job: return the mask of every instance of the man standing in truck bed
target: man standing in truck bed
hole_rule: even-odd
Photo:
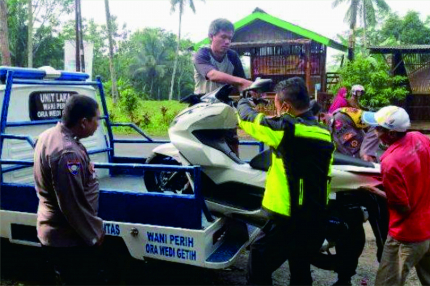
[[[232,23],[225,19],[216,19],[210,24],[208,36],[212,44],[208,47],[203,47],[198,50],[193,59],[195,70],[194,78],[195,80],[195,94],[206,94],[220,87],[225,84],[230,84],[242,90],[253,83],[246,79],[243,67],[239,57],[237,53],[229,48],[234,34],[234,27]],[[238,155],[238,146],[239,142],[236,130],[231,130],[226,136],[226,141],[234,152]]]

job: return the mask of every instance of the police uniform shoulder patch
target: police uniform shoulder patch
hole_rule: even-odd
[[[352,140],[350,144],[352,148],[357,148],[359,144],[360,143],[356,140]]]
[[[67,162],[67,166],[69,171],[72,175],[76,175],[80,173],[79,172],[81,167],[81,162],[77,160],[68,160]]]

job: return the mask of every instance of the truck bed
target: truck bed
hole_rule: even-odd
[[[107,190],[112,190],[130,192],[142,192],[146,193],[147,192],[143,178],[143,176],[119,175],[115,176],[106,176],[99,178],[100,189]]]
[[[143,176],[119,175],[115,176],[105,176],[99,179],[100,189],[107,191],[112,191],[133,192],[138,192],[145,193],[147,192],[143,178]],[[204,230],[212,224],[207,221],[206,217],[202,213],[202,226]]]

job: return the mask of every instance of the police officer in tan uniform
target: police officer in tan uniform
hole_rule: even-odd
[[[357,158],[360,158],[366,161],[375,162],[377,161],[377,152],[379,148],[379,140],[374,132],[374,128],[370,127],[361,120],[363,111],[364,110],[350,107],[343,107],[334,111],[330,120],[329,126],[336,144],[337,151],[343,154]]]
[[[62,122],[42,133],[37,142],[34,157],[34,176],[39,203],[37,215],[37,229],[38,237],[48,257],[62,283],[67,284],[90,285],[102,283],[99,273],[100,246],[103,241],[104,235],[102,218],[97,217],[99,193],[99,185],[95,170],[86,149],[79,140],[93,135],[98,127],[98,118],[100,114],[97,102],[88,96],[80,95],[73,95],[68,99],[63,112]]]

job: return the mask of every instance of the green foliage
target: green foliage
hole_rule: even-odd
[[[414,11],[409,11],[402,19],[395,13],[387,15],[383,25],[380,31],[381,36],[386,39],[392,37],[396,40],[397,44],[430,44],[430,28],[425,22],[421,21],[419,12]]]
[[[83,37],[85,41],[91,42],[94,44],[93,63],[93,75],[101,75],[104,81],[110,80],[109,60],[108,53],[108,34],[106,25],[99,25],[92,19],[83,19]],[[115,16],[111,16],[114,42],[118,42],[126,40],[128,37],[129,31],[124,23],[121,29],[117,23]],[[66,40],[75,40],[75,20],[69,20],[64,26],[60,35],[63,41]],[[117,73],[119,64],[117,59],[115,57],[114,63]]]
[[[341,3],[349,2],[350,4],[344,19],[345,22],[349,24],[351,29],[355,29],[356,25],[359,20],[364,20],[364,26],[375,26],[377,22],[376,17],[376,10],[383,12],[389,12],[390,8],[385,0],[335,0],[333,3],[333,7],[337,7]]]
[[[176,6],[179,6],[180,12],[181,14],[184,7],[188,5],[195,14],[196,11],[195,6],[193,0],[170,0],[171,7],[171,11],[173,12],[176,11]]]
[[[131,35],[125,24],[119,25],[114,15],[111,15],[114,45],[114,66],[117,76],[119,92],[127,90],[127,95],[134,94],[140,99],[155,99],[162,100],[168,98],[173,70],[177,41],[176,35],[159,28],[149,28],[137,31]],[[60,70],[64,69],[64,41],[69,40],[75,40],[75,19],[63,23],[61,15],[72,13],[74,0],[33,0],[34,20],[34,48],[33,67],[39,67],[48,65]],[[27,1],[19,0],[7,0],[9,37],[12,65],[17,66],[27,66],[27,47],[28,9]],[[99,25],[92,19],[83,19],[83,40],[94,43],[93,70],[93,76],[101,75],[106,89],[106,95],[110,96],[110,75],[108,51],[108,34],[106,25]],[[186,50],[194,44],[188,40],[181,40],[175,82],[174,97],[179,99],[183,94],[188,95],[194,91],[193,69],[191,53]],[[192,1],[184,1],[193,6]]]
[[[377,26],[368,28],[366,33],[367,43],[371,46],[393,46],[419,44],[430,44],[430,16],[428,16],[426,21],[421,21],[419,12],[413,11],[409,11],[403,18],[394,13],[379,12],[377,16],[379,23]],[[356,38],[355,55],[368,56],[368,51],[362,41],[364,29],[360,28],[355,31]],[[336,35],[338,39],[343,45],[348,45],[348,38],[349,32],[345,31],[344,33]],[[341,62],[342,54],[338,54],[333,57],[337,63],[337,68]],[[336,66],[331,66],[326,70],[334,72],[336,71]]]
[[[164,30],[157,28],[147,28],[142,31],[139,31],[132,36],[130,41],[135,43],[137,49],[134,53],[134,63],[130,67],[131,76],[134,80],[135,86],[142,89],[149,94],[152,99],[157,96],[160,100],[160,86],[163,82],[170,66],[174,58],[175,45],[174,34],[165,34]],[[142,78],[147,79],[142,82]],[[167,90],[162,92],[167,94]]]
[[[125,92],[125,96],[132,100],[135,103],[132,105],[121,98],[121,102],[115,106],[110,98],[107,99],[107,103],[112,122],[132,122],[136,124],[146,133],[152,136],[166,136],[170,124],[178,113],[187,107],[187,105],[174,101],[160,101],[142,100],[137,96],[130,93],[127,89]],[[136,135],[136,132],[129,128],[125,127],[114,127],[114,132],[120,134],[129,134]]]
[[[74,0],[40,0],[38,1],[33,1],[33,17],[34,21],[33,52],[34,61],[33,64],[35,67],[47,65],[62,69],[64,65],[63,62],[63,41],[57,35],[60,31],[62,14],[71,14]],[[17,0],[7,0],[8,16],[9,41],[12,61],[12,65],[17,66],[27,66],[27,50],[28,10],[27,1]]]
[[[364,86],[366,92],[364,96],[360,99],[360,103],[364,106],[375,108],[385,106],[398,101],[403,100],[408,93],[407,89],[402,85],[406,79],[405,77],[397,76],[391,76],[389,73],[389,68],[385,62],[372,57],[366,58],[359,56],[352,62],[348,62],[344,67],[339,70],[340,76],[340,82],[330,90],[335,94],[336,94],[339,89],[344,86],[350,90],[353,85],[360,84]]]
[[[127,114],[134,123],[135,120],[135,112],[138,107],[138,104],[139,98],[135,92],[131,88],[127,88],[121,92],[120,104],[122,109],[126,111]]]
[[[176,36],[159,28],[147,28],[135,32],[125,39],[118,40],[118,49],[116,54],[115,65],[119,83],[122,80],[127,82],[141,98],[164,100],[168,98],[169,91],[173,68],[173,63],[175,55],[176,40]],[[188,95],[192,93],[194,88],[193,69],[190,52],[182,52],[179,57],[178,67],[176,81],[175,98],[180,98],[182,93]],[[185,51],[189,47],[194,44],[188,40],[181,40],[181,49]],[[110,78],[104,76],[106,81]],[[105,63],[108,63],[107,56]],[[108,64],[106,68],[108,73]],[[119,87],[120,93],[122,89]]]

